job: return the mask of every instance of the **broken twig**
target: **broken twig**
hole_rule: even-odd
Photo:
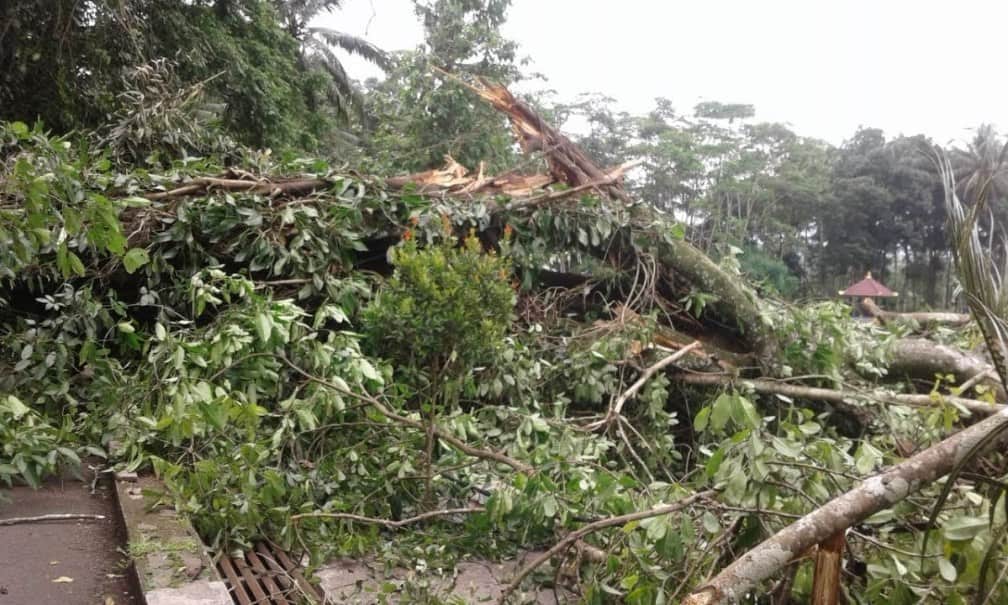
[[[292,523],[297,524],[303,519],[310,518],[317,518],[345,520],[371,524],[381,525],[389,529],[397,529],[431,519],[460,514],[472,514],[486,511],[484,507],[466,507],[431,511],[398,521],[364,516],[348,513],[313,512],[293,515],[290,519]]]
[[[104,515],[97,514],[75,513],[67,513],[65,514],[50,514],[27,517],[15,517],[4,519],[0,519],[0,526],[9,526],[21,524],[40,523],[58,521],[85,520],[100,521],[107,519]]]

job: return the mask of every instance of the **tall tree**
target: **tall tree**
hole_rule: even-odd
[[[0,11],[0,119],[30,122],[40,119],[56,132],[97,128],[120,107],[120,95],[130,91],[123,76],[133,69],[164,58],[174,63],[180,89],[204,81],[207,100],[221,104],[220,125],[239,141],[256,146],[317,148],[345,116],[350,85],[330,46],[335,44],[377,61],[383,56],[373,46],[344,34],[306,26],[316,12],[337,6],[339,2],[294,0],[195,0],[187,3],[170,0],[29,0],[4,4]]]
[[[372,85],[368,95],[368,116],[365,126],[370,142],[370,150],[380,165],[395,171],[416,171],[441,165],[448,154],[467,167],[474,168],[483,161],[490,170],[501,170],[511,165],[515,159],[511,134],[504,119],[454,80],[485,77],[507,85],[520,79],[519,62],[516,58],[516,44],[500,35],[499,28],[504,22],[511,0],[417,0],[415,9],[424,29],[425,41],[419,48],[399,55],[386,80]]]

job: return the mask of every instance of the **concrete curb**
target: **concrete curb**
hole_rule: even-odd
[[[140,590],[147,605],[233,605],[225,584],[219,576],[206,549],[190,524],[170,507],[157,503],[157,493],[165,491],[162,483],[154,477],[138,477],[133,473],[119,473],[115,479],[116,492],[127,539],[127,551],[133,561]]]

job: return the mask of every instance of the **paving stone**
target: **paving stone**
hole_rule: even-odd
[[[192,582],[176,588],[161,588],[150,591],[145,594],[147,605],[232,605],[232,601],[224,583],[220,581],[201,580],[196,582]]]

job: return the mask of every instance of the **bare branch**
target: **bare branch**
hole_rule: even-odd
[[[586,427],[589,430],[595,430],[608,425],[621,414],[622,409],[626,402],[636,396],[653,375],[684,357],[691,351],[700,346],[700,341],[695,341],[681,349],[646,368],[639,378],[616,400],[607,413],[606,417]]]
[[[406,526],[436,518],[461,514],[469,514],[485,512],[485,507],[468,507],[464,508],[447,509],[430,511],[419,515],[398,521],[364,516],[348,513],[317,512],[297,514],[290,517],[290,521],[296,525],[303,519],[310,518],[318,518],[347,520],[364,523],[381,525],[389,529],[398,529]]]
[[[40,523],[56,521],[88,520],[97,521],[101,521],[106,519],[105,515],[95,514],[85,514],[70,513],[66,514],[50,514],[28,517],[16,517],[4,519],[0,519],[0,526],[9,526],[21,524]]]
[[[813,400],[833,402],[842,404],[855,399],[866,399],[920,407],[938,405],[942,403],[952,404],[976,414],[987,416],[1005,410],[1006,406],[1002,404],[993,404],[978,400],[951,396],[933,396],[929,394],[866,393],[829,389],[784,383],[763,379],[741,379],[725,374],[683,374],[673,375],[673,380],[687,384],[728,386],[737,383],[749,386],[758,393],[776,394]]]

